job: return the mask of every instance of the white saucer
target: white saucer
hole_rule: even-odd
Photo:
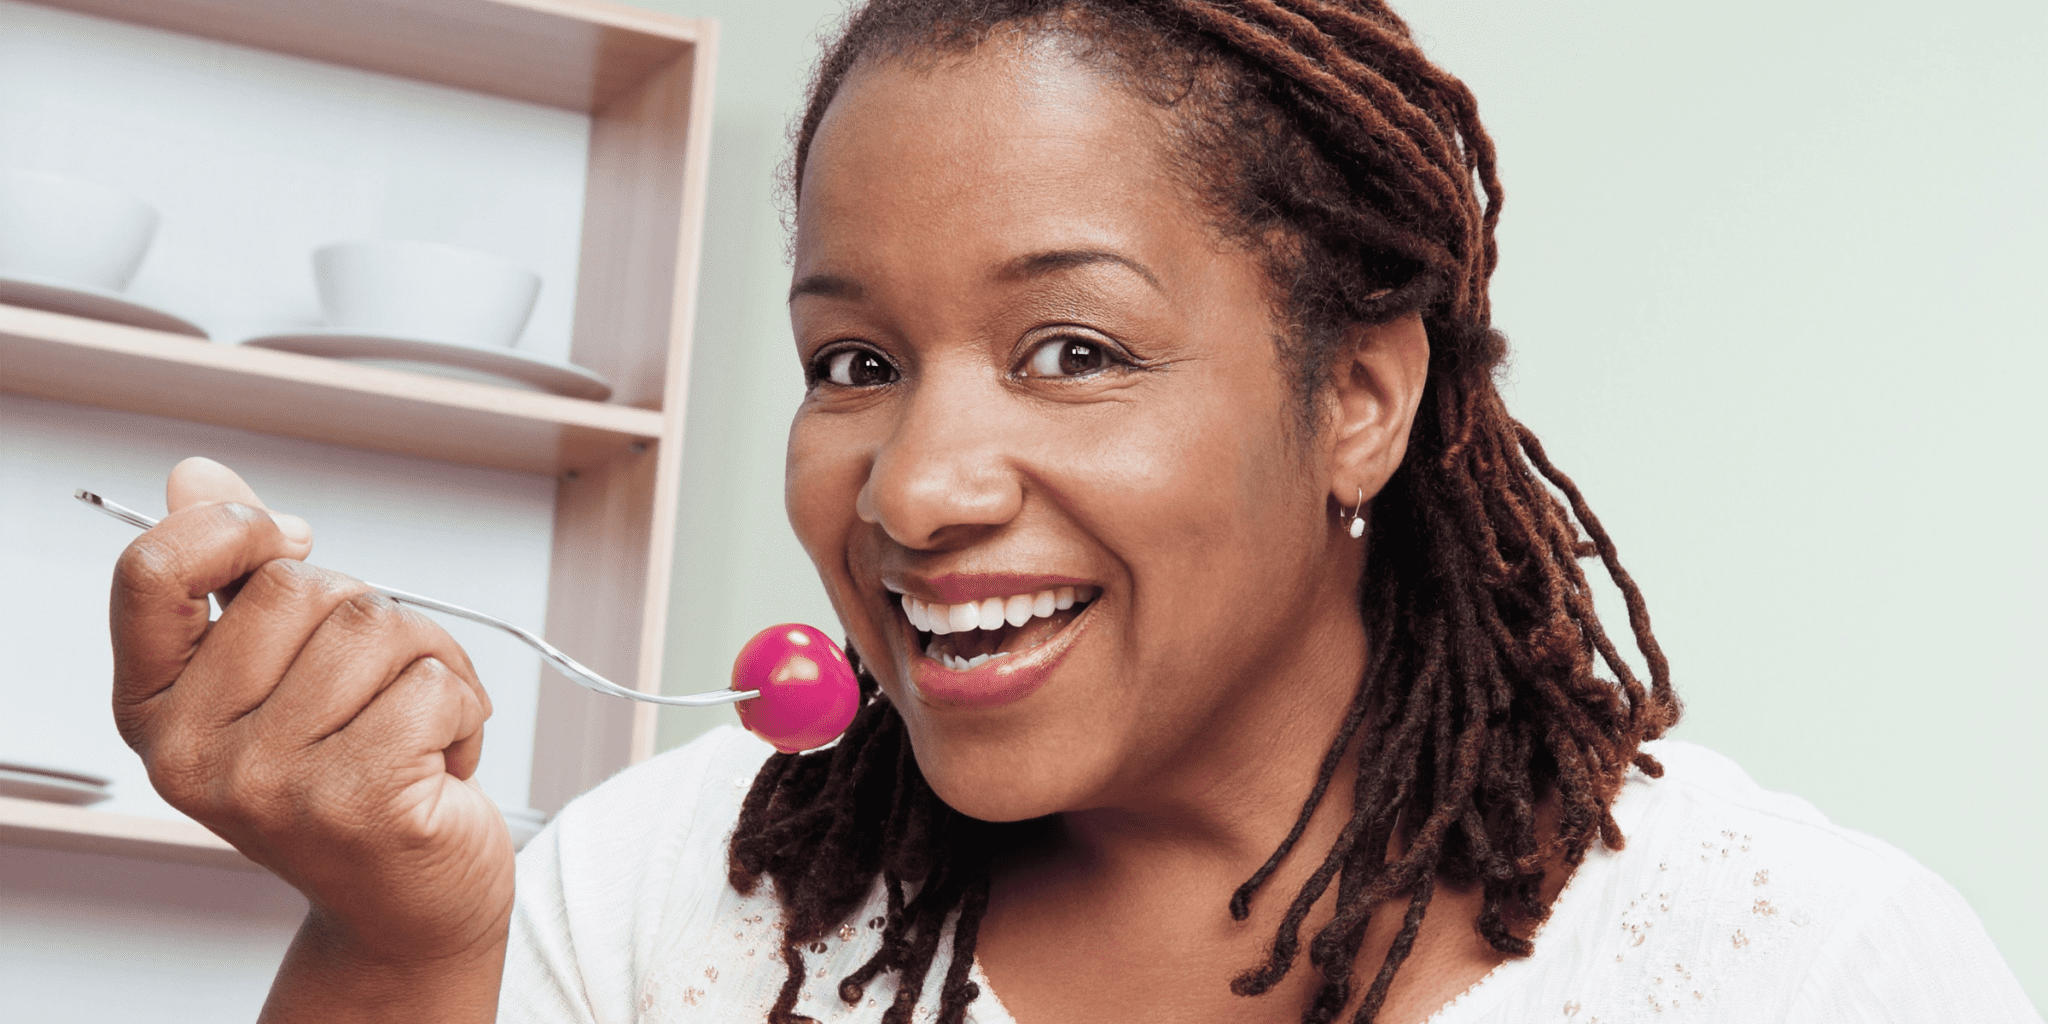
[[[0,274],[0,303],[206,339],[208,334],[195,324],[168,311],[139,302],[121,293],[98,288],[31,276]]]
[[[485,349],[454,343],[351,331],[313,331],[265,336],[244,341],[244,345],[328,358],[602,402],[613,393],[610,383],[594,372],[569,363],[546,360],[505,349]]]
[[[88,781],[93,776],[24,766],[0,766],[0,796],[83,806],[111,798],[106,780]]]

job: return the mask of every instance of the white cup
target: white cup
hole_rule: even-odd
[[[535,272],[489,254],[442,244],[416,241],[387,240],[343,243],[323,247],[313,254],[314,272],[321,305],[330,325],[338,329],[460,344],[478,348],[513,347],[530,316],[541,282]]]
[[[0,274],[45,280],[58,284],[116,291],[125,290],[146,254],[160,218],[153,206],[135,197],[95,183],[44,172],[9,170],[0,173]]]

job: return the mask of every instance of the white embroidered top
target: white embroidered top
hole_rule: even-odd
[[[1632,773],[1613,810],[1629,841],[1623,852],[1595,848],[1559,897],[1530,957],[1506,963],[1431,1018],[1429,1024],[1615,1024],[1650,1021],[1828,1024],[1879,1022],[2037,1024],[2041,1021],[1965,901],[1934,874],[1881,841],[1831,824],[1802,799],[1761,789],[1730,761],[1693,744],[1661,740],[1647,747],[1667,768],[1661,780]],[[762,1021],[787,976],[779,954],[778,908],[767,884],[746,898],[726,884],[726,844],[752,777],[772,748],[732,726],[623,772],[570,805],[520,856],[517,901],[500,1010],[501,1020],[601,1024]],[[813,979],[795,1009],[822,1022],[876,1022],[894,990],[890,975],[877,980],[858,1006],[838,999],[836,982],[865,962],[879,944],[880,886],[867,909],[807,955]],[[968,1015],[973,1024],[1016,1024],[976,964],[972,975],[983,991]],[[917,1020],[933,1020],[950,936],[929,975]]]

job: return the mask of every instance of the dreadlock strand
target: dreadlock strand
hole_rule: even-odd
[[[885,874],[884,879],[886,905],[884,933],[879,947],[873,956],[852,974],[841,981],[839,991],[842,1000],[849,1005],[856,1004],[865,993],[866,986],[884,970],[893,969],[900,954],[903,943],[903,931],[907,923],[904,913],[904,900],[901,880],[893,874]]]
[[[938,1024],[962,1024],[968,1006],[979,994],[979,986],[969,980],[977,941],[979,926],[988,906],[990,881],[984,872],[968,886],[956,925],[948,970],[942,985],[942,999]]]
[[[1272,0],[1238,0],[1244,7],[1264,16],[1310,47],[1313,52],[1308,55],[1328,69],[1338,82],[1351,88],[1344,90],[1347,98],[1363,91],[1368,102],[1383,105],[1400,122],[1399,126],[1407,136],[1429,150],[1429,166],[1439,168],[1460,158],[1435,117],[1411,101],[1387,75],[1344,52],[1317,22]],[[1455,187],[1457,179],[1448,179]]]
[[[1198,22],[1286,72],[1295,83],[1309,89],[1359,120],[1369,134],[1392,146],[1404,164],[1423,178],[1440,209],[1454,206],[1458,193],[1454,182],[1428,161],[1419,143],[1378,108],[1371,106],[1334,74],[1319,67],[1301,53],[1287,46],[1273,30],[1229,15],[1214,5],[1196,0],[1183,0],[1180,6]]]
[[[1267,860],[1233,893],[1229,906],[1232,919],[1242,921],[1247,918],[1252,897],[1293,850],[1322,801],[1341,761],[1366,714],[1370,695],[1362,684],[1353,697],[1342,722],[1319,767],[1316,781],[1288,833]],[[1369,657],[1376,659],[1385,657],[1382,644],[1369,644]],[[1369,666],[1368,677],[1373,673]]]
[[[1411,952],[1421,924],[1434,894],[1434,878],[1426,875],[1418,881],[1403,919],[1403,923],[1353,1019],[1354,1024],[1373,1024],[1390,988],[1394,976]]]
[[[1675,719],[1676,696],[1671,687],[1668,662],[1652,632],[1646,603],[1633,578],[1621,564],[1613,542],[1575,484],[1549,460],[1539,439],[1521,423],[1514,422],[1521,448],[1538,471],[1565,495],[1573,511],[1597,549],[1605,567],[1624,598],[1631,626],[1651,674],[1652,691],[1661,711],[1666,708],[1674,709],[1669,717]],[[1654,731],[1646,733],[1646,738],[1655,738],[1670,723],[1653,718]]]
[[[1388,762],[1399,764],[1407,748],[1401,740],[1427,725],[1427,688],[1418,687],[1410,691],[1402,717],[1396,721],[1391,742],[1370,744],[1377,749],[1358,754],[1358,776],[1353,789],[1353,813],[1322,862],[1293,898],[1278,930],[1266,963],[1238,974],[1231,989],[1241,995],[1257,995],[1269,990],[1290,973],[1299,950],[1300,930],[1307,916],[1358,848],[1384,851],[1391,823],[1403,799],[1405,788],[1387,794],[1371,785],[1406,787],[1406,780],[1385,770]],[[1425,679],[1441,669],[1442,651],[1434,649],[1421,670]]]
[[[769,1024],[816,1024],[814,1019],[794,1013],[794,1006],[800,996],[805,970],[802,953],[795,943],[785,939],[781,944],[780,954],[788,973],[768,1016]]]

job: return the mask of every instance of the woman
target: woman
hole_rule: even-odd
[[[489,704],[458,648],[431,624],[303,563],[310,530],[268,515],[231,473],[194,463],[173,474],[170,517],[124,556],[114,591],[118,716],[167,798],[300,887],[313,905],[266,1010],[274,1018],[491,1017],[561,1020],[1379,1021],[1968,1019],[2037,1020],[1960,897],[1906,857],[1753,784],[1712,753],[1659,739],[1679,713],[1644,605],[1583,499],[1502,405],[1492,379],[1506,351],[1486,306],[1501,193],[1471,95],[1419,53],[1395,14],[1356,0],[872,0],[825,54],[795,146],[793,333],[810,388],[789,437],[788,512],[849,634],[869,699],[839,745],[788,757],[728,729],[632,770],[573,804],[521,858],[516,905],[509,848],[488,802],[468,785]],[[1597,556],[1623,591],[1648,682],[1639,679],[1598,622],[1578,559]],[[226,586],[226,612],[208,629],[204,594]]]

